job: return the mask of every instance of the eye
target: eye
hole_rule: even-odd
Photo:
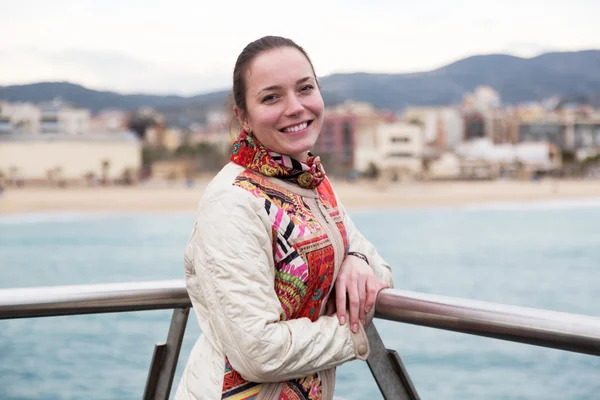
[[[272,102],[277,98],[275,94],[270,94],[265,96],[264,96],[261,102],[264,103]]]
[[[314,89],[314,86],[310,84],[306,84],[308,85],[304,85],[301,89],[302,92],[308,92]]]

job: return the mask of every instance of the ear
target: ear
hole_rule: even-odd
[[[245,114],[239,107],[235,106],[234,107],[234,112],[237,119],[243,129],[247,132],[251,132],[251,128],[248,119]]]

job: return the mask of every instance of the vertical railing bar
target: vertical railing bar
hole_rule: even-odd
[[[366,333],[369,341],[370,349],[370,354],[367,359],[367,363],[380,390],[385,400],[421,400],[414,387],[410,378],[400,359],[393,360],[394,355],[386,349],[384,344],[374,324],[372,323],[366,328]]]
[[[166,348],[166,343],[161,343],[155,345],[153,354],[145,387],[143,398],[145,400],[151,400],[156,392],[156,386],[160,372],[160,369],[163,362]]]
[[[164,347],[163,354],[157,374],[152,370],[157,367],[151,366],[144,395],[144,399],[161,400],[168,400],[173,382],[179,356],[190,309],[188,308],[178,308],[174,309],[169,330],[166,344],[158,345],[155,349],[155,354],[158,347]]]
[[[414,400],[419,400],[419,396],[413,383],[400,356],[396,350],[388,350],[388,355],[392,364],[393,364],[395,370],[402,381],[404,386],[407,390],[411,399]]]

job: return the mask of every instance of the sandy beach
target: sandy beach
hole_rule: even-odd
[[[549,200],[600,198],[600,181],[558,181],[547,180],[539,182],[507,181],[406,183],[386,184],[367,182],[333,182],[334,187],[345,206],[350,209],[402,209],[406,208],[455,206],[503,202],[531,202]],[[194,187],[188,188],[181,184],[170,186],[163,184],[150,184],[128,187],[60,188],[7,188],[0,198],[0,215],[36,212],[69,211],[87,211],[190,212],[194,211],[208,181],[208,179],[195,182]]]

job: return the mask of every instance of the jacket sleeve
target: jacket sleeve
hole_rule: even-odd
[[[369,264],[373,269],[376,276],[386,282],[393,288],[393,281],[391,267],[377,251],[374,245],[367,239],[363,235],[356,227],[347,212],[340,203],[344,217],[344,224],[347,232],[349,245],[349,250],[359,252],[365,255],[369,259]]]
[[[266,217],[262,204],[241,191],[236,193],[228,190],[203,201],[200,207],[195,229],[196,233],[192,235],[193,257],[192,261],[198,280],[198,300],[207,312],[206,321],[201,322],[201,330],[210,329],[213,337],[217,337],[232,366],[244,379],[254,382],[276,382],[307,376],[357,358],[365,360],[369,351],[368,342],[362,325],[357,335],[351,332],[348,324],[340,325],[336,317],[323,316],[312,322],[307,318],[284,321],[279,320],[283,311],[274,288],[275,271],[273,262],[271,228],[262,221],[261,216]]]

